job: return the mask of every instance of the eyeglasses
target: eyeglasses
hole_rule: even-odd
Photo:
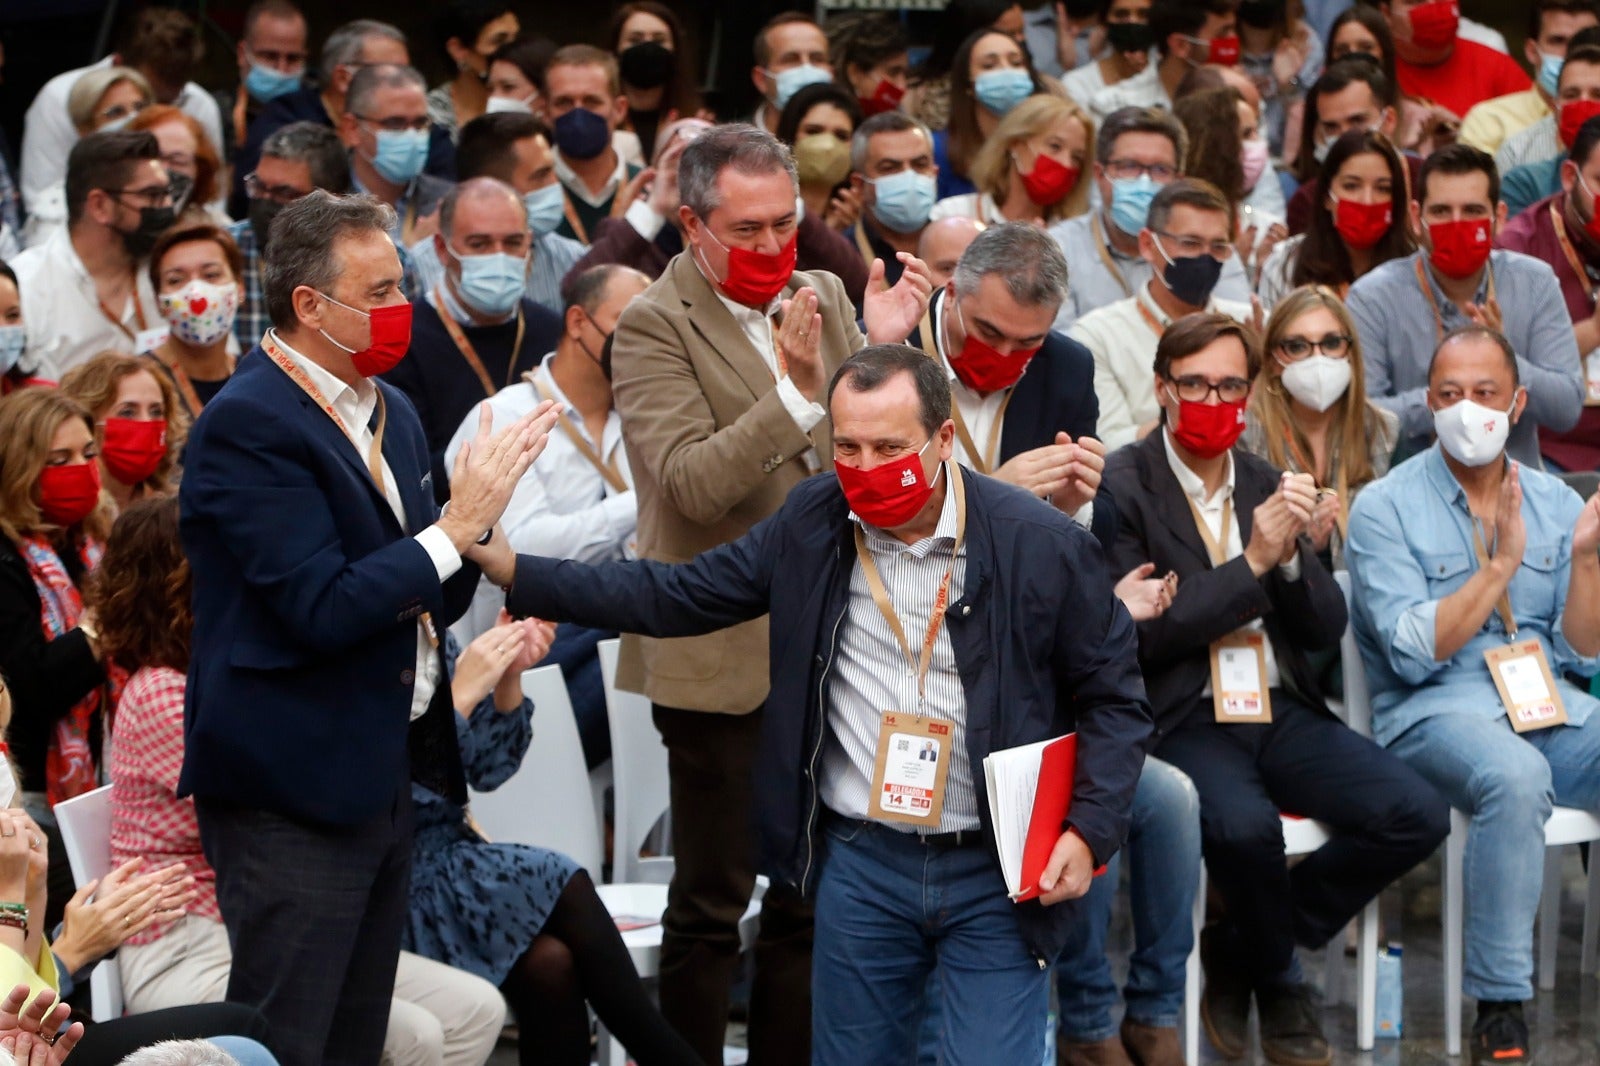
[[[280,204],[287,204],[308,194],[310,190],[302,190],[292,186],[282,185],[269,186],[264,184],[254,171],[244,176],[243,183],[248,198],[254,200],[267,200]]]
[[[1178,176],[1177,167],[1164,164],[1144,164],[1130,159],[1114,159],[1104,162],[1103,167],[1106,174],[1114,180],[1131,180],[1147,174],[1156,184],[1168,184]]]
[[[398,116],[380,120],[367,116],[355,115],[358,120],[386,131],[394,132],[417,131],[427,131],[431,125],[430,119],[426,115],[413,118]]]
[[[137,205],[143,207],[153,207],[169,206],[173,199],[170,185],[139,188],[130,188],[105,190],[118,198],[127,197],[132,198]]]
[[[1234,246],[1229,241],[1222,239],[1207,241],[1197,237],[1178,235],[1160,231],[1156,231],[1160,237],[1176,245],[1182,257],[1195,257],[1206,253],[1220,261],[1226,261],[1234,254]]]
[[[113,105],[100,112],[98,116],[103,122],[115,122],[136,115],[150,104],[146,101],[140,101],[134,103]]]
[[[1169,376],[1167,380],[1172,384],[1179,399],[1184,402],[1205,403],[1214,392],[1222,403],[1234,404],[1242,402],[1248,396],[1251,385],[1249,380],[1230,376],[1214,384],[1201,375],[1187,375],[1175,378]]]
[[[1287,337],[1278,343],[1277,350],[1291,362],[1304,359],[1314,351],[1322,355],[1334,358],[1343,358],[1347,356],[1353,339],[1348,335],[1336,333],[1329,333],[1317,340],[1297,336]]]

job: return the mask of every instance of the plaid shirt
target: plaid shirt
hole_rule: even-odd
[[[166,667],[144,667],[134,674],[124,689],[113,722],[110,757],[112,826],[111,839],[113,868],[136,857],[144,857],[147,870],[182,862],[194,876],[199,897],[187,907],[187,913],[221,923],[213,872],[203,856],[193,800],[175,798],[184,751],[183,734],[185,674]],[[157,926],[129,938],[128,944],[143,944],[159,939],[166,927]]]
[[[244,268],[243,273],[244,295],[237,312],[233,328],[241,354],[248,352],[257,345],[271,323],[266,307],[263,284],[263,260],[252,226],[248,220],[241,220],[228,227],[228,231],[238,247],[243,259]]]

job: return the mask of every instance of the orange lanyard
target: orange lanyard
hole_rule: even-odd
[[[1107,242],[1101,231],[1101,216],[1097,213],[1090,219],[1090,228],[1092,237],[1099,255],[1111,276],[1121,288],[1125,298],[1133,295],[1122,273],[1118,268],[1111,253]]]
[[[1015,386],[1007,390],[990,428],[984,452],[978,450],[962,415],[958,399],[952,394],[951,413],[957,435],[972,467],[982,474],[990,474],[997,465],[997,447],[1005,413],[1015,393]],[[923,339],[923,347],[926,354],[937,362],[942,362],[937,346],[938,341],[932,321],[931,300],[930,307],[925,313],[919,333]]]
[[[143,332],[147,327],[138,291],[137,271],[130,273],[130,292],[129,297],[133,303],[139,331]],[[97,296],[97,303],[102,314],[113,325],[137,344],[137,335],[124,324],[122,316],[114,314]]]
[[[870,268],[873,261],[877,258],[872,249],[865,233],[865,222],[864,218],[857,222],[855,229],[855,241],[866,265]]]
[[[1436,330],[1436,343],[1442,340],[1445,332],[1440,307],[1431,287],[1428,282],[1421,255],[1413,260],[1417,280],[1422,292],[1428,303],[1434,319]],[[1487,276],[1487,299],[1495,299],[1496,289],[1492,266],[1486,266]]]
[[[157,348],[150,353],[167,372],[184,403],[191,418],[197,417],[204,406],[197,393],[188,374],[176,361]],[[234,357],[229,355],[228,376],[233,373],[236,361]]]
[[[438,315],[448,334],[462,355],[479,379],[487,397],[493,396],[498,390],[475,349],[458,324],[442,305],[435,293],[430,293],[429,301]],[[509,385],[513,379],[521,353],[525,330],[525,320],[519,304],[517,315],[517,329],[513,347],[509,358],[505,381],[502,387]]]
[[[920,704],[926,700],[925,681],[937,637],[947,612],[954,565],[964,542],[966,523],[964,486],[960,472],[951,473],[947,468],[946,475],[950,480],[950,490],[954,495],[957,529],[950,565],[940,582],[919,656],[913,654],[908,638],[869,550],[860,523],[855,526],[854,534],[856,551],[875,604],[894,635],[909,665],[916,669]]]
[[[1145,322],[1154,333],[1158,339],[1164,336],[1166,327],[1145,305],[1142,300],[1135,299],[1136,305]]]
[[[628,487],[613,456],[611,460],[605,460],[592,444],[581,434],[566,413],[558,407],[557,424],[577,450],[601,475],[606,482],[617,492],[626,492]],[[531,372],[525,378],[542,402],[552,399]]]
[[[303,368],[280,348],[270,333],[262,338],[262,349],[286,375],[312,399],[354,445],[354,436],[331,402],[327,400]],[[367,458],[368,470],[381,495],[387,499],[386,479],[383,474],[382,444],[386,423],[386,406],[381,389],[374,385],[377,390],[377,407],[378,421]]]
[[[1496,608],[1506,629],[1509,640],[1515,642],[1518,632],[1509,597],[1509,585],[1496,603]],[[1468,515],[1472,525],[1475,552],[1480,567],[1486,569],[1491,561],[1482,535],[1479,528],[1479,521],[1476,516]]]
[[[1226,547],[1231,537],[1232,503],[1231,496],[1224,502],[1219,525],[1220,538],[1213,535],[1199,506],[1186,491],[1184,495],[1193,515],[1197,529],[1201,536],[1214,567],[1219,567],[1227,562]]]
[[[1556,237],[1569,265],[1582,285],[1591,305],[1595,304],[1596,294],[1595,286],[1569,239],[1564,222],[1556,205],[1553,201],[1549,206],[1550,217]]]

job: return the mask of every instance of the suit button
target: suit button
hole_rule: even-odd
[[[400,683],[403,685],[410,685],[414,683],[415,677],[415,672],[411,669],[404,669],[400,675]]]
[[[961,614],[964,616],[970,615],[971,608],[970,605],[964,605],[961,610]]]

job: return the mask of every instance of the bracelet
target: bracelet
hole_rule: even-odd
[[[0,927],[8,927],[26,931],[28,927],[28,921],[26,917],[19,914],[9,913],[0,913]]]
[[[29,908],[26,903],[14,902],[0,902],[0,913],[4,913],[8,912],[21,914],[25,918],[29,915]]]

